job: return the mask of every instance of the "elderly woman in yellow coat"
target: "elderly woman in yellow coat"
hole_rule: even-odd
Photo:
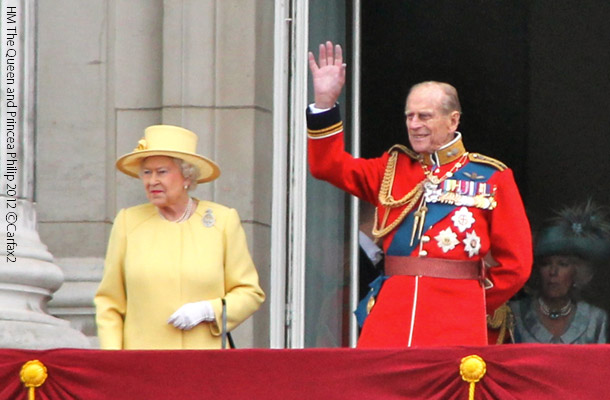
[[[226,305],[226,327],[229,332],[253,314],[264,300],[265,296],[258,282],[258,275],[248,250],[246,239],[238,214],[235,210],[215,203],[190,197],[189,192],[198,183],[213,181],[220,173],[218,166],[212,161],[196,153],[197,135],[189,130],[169,125],[157,125],[145,129],[145,136],[134,151],[119,158],[115,166],[129,176],[141,178],[149,203],[121,210],[116,217],[109,240],[103,277],[95,297],[96,319],[101,349],[220,349],[223,320],[223,300]]]

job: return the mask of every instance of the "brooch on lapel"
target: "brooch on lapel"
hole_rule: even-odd
[[[202,219],[203,224],[204,226],[209,228],[214,226],[215,224],[215,215],[214,217],[213,212],[211,209],[207,209],[203,218]]]

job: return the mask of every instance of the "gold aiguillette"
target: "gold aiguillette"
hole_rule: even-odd
[[[425,205],[425,201],[422,201],[418,209],[414,214],[414,220],[411,239],[410,245],[412,246],[414,241],[415,235],[417,234],[418,241],[420,239],[423,231],[427,210],[427,206]]]

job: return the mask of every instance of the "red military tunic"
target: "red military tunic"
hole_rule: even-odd
[[[401,222],[383,237],[383,248],[386,256],[430,258],[481,262],[488,254],[497,265],[487,269],[487,280],[494,286],[485,289],[478,279],[451,279],[417,275],[392,275],[385,281],[365,322],[358,343],[360,348],[450,345],[484,345],[488,344],[486,317],[516,293],[529,277],[532,261],[532,247],[529,223],[511,170],[494,160],[480,155],[470,155],[464,151],[459,133],[453,142],[426,160],[402,146],[396,146],[379,158],[357,160],[344,150],[343,128],[338,107],[319,114],[308,113],[308,143],[310,172],[317,178],[324,180],[376,206],[381,221],[387,211],[380,202],[384,174],[391,187],[388,193],[396,200],[401,199],[426,180],[425,169],[443,182],[427,189],[420,197],[429,210],[419,239],[416,234],[412,245],[415,205]],[[410,204],[390,208],[384,226],[390,226]],[[424,165],[435,158],[440,167]],[[388,164],[395,166],[387,171]]]

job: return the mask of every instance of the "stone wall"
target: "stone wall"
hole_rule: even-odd
[[[37,203],[40,236],[70,280],[49,307],[64,318],[74,314],[73,323],[90,333],[91,324],[82,320],[84,296],[93,296],[94,288],[90,277],[99,276],[91,268],[102,264],[112,220],[120,208],[146,202],[140,182],[116,172],[113,164],[117,157],[132,150],[148,125],[162,123],[179,125],[199,133],[199,153],[218,161],[222,171],[221,178],[210,184],[200,185],[194,196],[236,208],[240,214],[264,290],[269,294],[269,266],[272,178],[273,0],[88,0],[38,1],[36,167],[35,198]],[[240,347],[267,347],[269,342],[268,303],[234,334]],[[70,287],[79,287],[77,296],[65,292]]]

